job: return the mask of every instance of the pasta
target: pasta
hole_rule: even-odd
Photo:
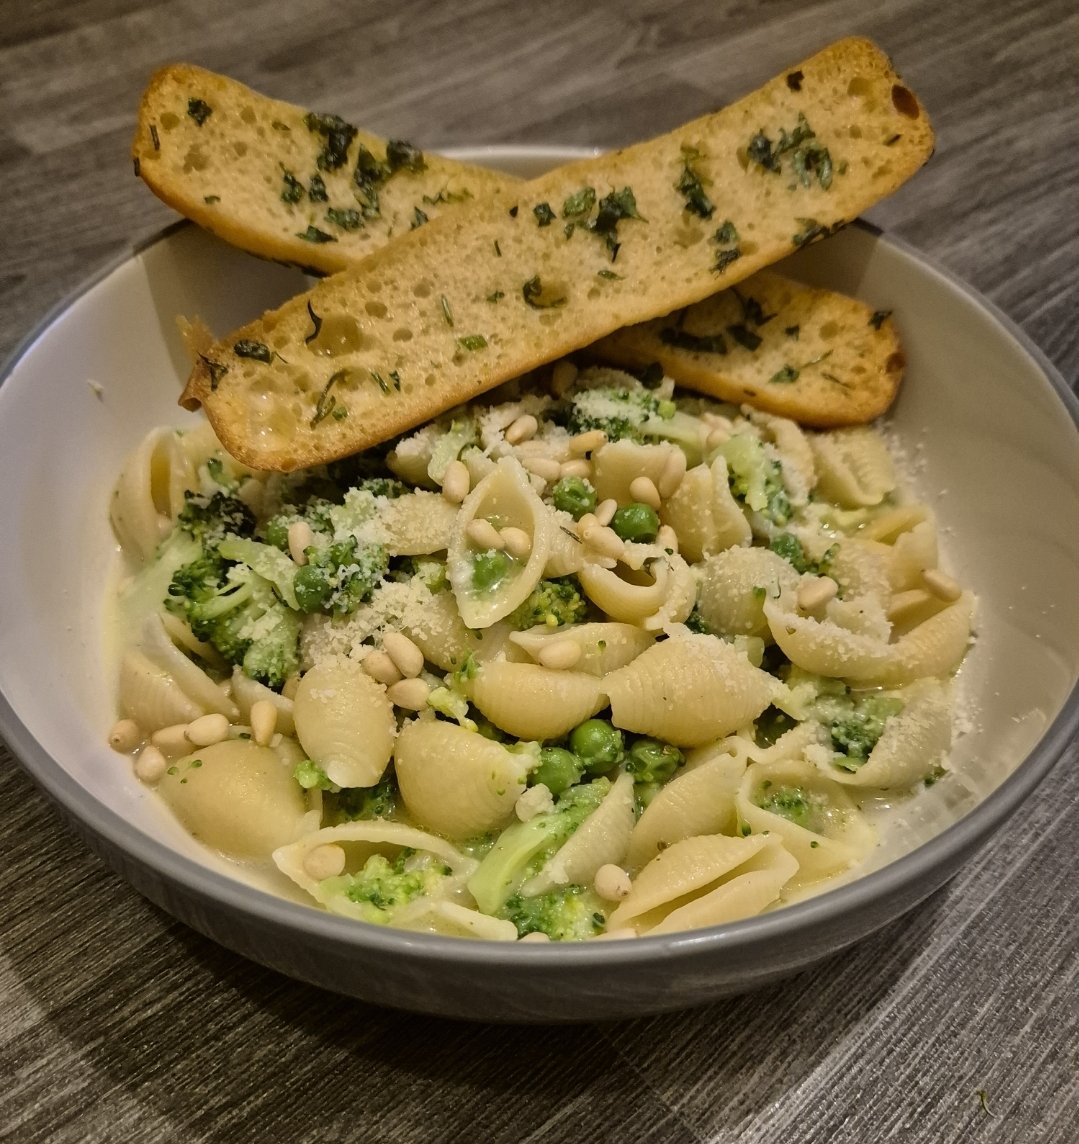
[[[361,922],[478,940],[582,940],[608,934],[664,934],[749,917],[853,876],[875,851],[877,808],[946,778],[956,708],[954,677],[972,640],[975,598],[939,567],[938,529],[930,511],[901,490],[885,439],[872,428],[807,433],[788,420],[677,393],[668,379],[651,388],[619,371],[560,362],[545,388],[534,379],[475,407],[460,408],[394,442],[376,470],[368,457],[292,477],[251,472],[224,456],[209,430],[152,432],[134,452],[118,480],[111,518],[129,568],[116,606],[129,639],[118,659],[120,721],[110,736],[192,836],[238,862],[273,864],[316,906]]]

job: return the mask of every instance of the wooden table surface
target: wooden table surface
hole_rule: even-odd
[[[474,1026],[387,1012],[301,986],[221,950],[149,905],[84,849],[0,744],[0,1139],[18,1141],[582,1141],[1079,1141],[1079,777],[1075,747],[1004,832],[948,887],[915,913],[852,950],[769,991],[691,1012],[607,1025],[550,1029]],[[831,40],[856,32],[876,38],[929,108],[938,130],[938,153],[923,174],[869,215],[982,290],[1028,332],[1073,384],[1079,372],[1079,9],[1073,0],[953,2],[906,0],[871,6],[859,0],[551,0],[535,5],[496,0],[335,2],[144,0],[2,0],[0,32],[0,358],[86,277],[173,218],[131,174],[128,150],[139,92],[155,66],[181,58],[230,74],[274,96],[338,113],[375,131],[433,148],[465,143],[557,143],[613,146],[663,131],[732,99]]]

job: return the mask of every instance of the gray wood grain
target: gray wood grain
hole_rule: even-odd
[[[0,1139],[18,1141],[492,1141],[1073,1142],[1079,1139],[1079,757],[1075,747],[1013,821],[952,884],[914,914],[823,966],[764,992],[684,1013],[595,1027],[522,1029],[473,1026],[386,1012],[303,987],[217,948],[140,899],[81,846],[0,745]],[[131,174],[128,151],[137,97],[154,66],[181,58],[229,73],[273,95],[326,110],[429,147],[478,142],[552,142],[612,146],[659,132],[719,105],[835,37],[862,32],[884,45],[932,112],[940,143],[932,164],[871,216],[974,284],[1020,323],[1073,383],[1079,374],[1079,141],[1077,137],[1079,12],[1072,0],[1029,4],[900,0],[871,9],[856,0],[695,0],[522,4],[499,0],[332,2],[149,0],[5,0],[0,8],[0,357],[86,276],[173,218]]]

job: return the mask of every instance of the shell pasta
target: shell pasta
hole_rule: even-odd
[[[206,426],[186,434],[157,429],[137,447],[117,481],[111,518],[126,566],[115,609],[126,638],[117,665],[119,718],[109,738],[190,834],[234,861],[273,867],[316,907],[365,923],[481,940],[581,940],[678,932],[748,917],[851,877],[872,858],[884,809],[947,777],[955,720],[955,677],[972,639],[975,598],[939,566],[938,528],[928,507],[908,496],[886,438],[872,427],[812,433],[785,419],[677,392],[671,382],[567,362],[459,408],[371,453],[288,475],[255,472],[229,459]]]

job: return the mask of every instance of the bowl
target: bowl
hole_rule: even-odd
[[[810,965],[898,918],[942,886],[1015,810],[1050,769],[1079,728],[1079,529],[1060,527],[1079,520],[1079,405],[1055,369],[1006,317],[925,257],[861,222],[791,258],[783,268],[797,278],[839,289],[896,314],[910,367],[889,421],[915,463],[917,488],[941,520],[946,564],[979,594],[978,636],[961,673],[969,727],[952,754],[958,776],[903,805],[902,830],[887,839],[865,877],[769,914],[710,929],[659,937],[566,946],[475,942],[389,930],[326,914],[281,894],[279,885],[199,847],[104,742],[116,708],[104,599],[117,562],[107,516],[108,497],[124,456],[154,425],[190,421],[175,403],[188,367],[174,318],[197,315],[222,334],[306,287],[302,274],[243,254],[181,222],[105,269],[45,319],[0,374],[0,533],[7,539],[0,579],[0,731],[34,780],[50,795],[85,842],[151,901],[226,947],[295,978],[368,1001],[428,1013],[481,1020],[558,1022],[608,1019],[685,1007],[756,987]],[[580,153],[566,149],[485,148],[457,154],[527,176]]]

